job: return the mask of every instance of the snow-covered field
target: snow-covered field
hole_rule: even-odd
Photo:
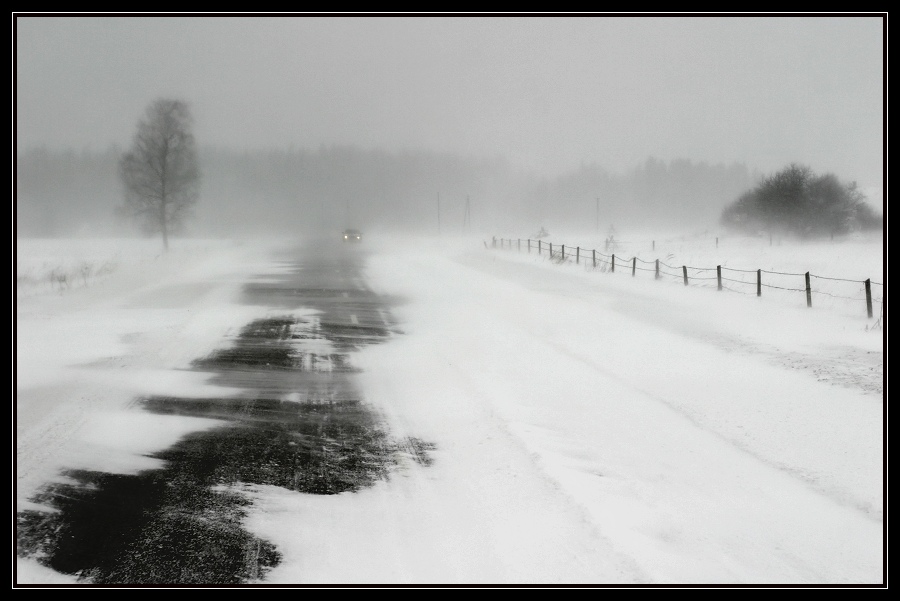
[[[377,292],[406,299],[394,312],[403,333],[355,354],[365,398],[397,432],[435,443],[434,464],[416,467],[364,491],[323,497],[258,486],[245,492],[255,499],[245,526],[278,546],[284,561],[264,577],[267,584],[471,583],[528,584],[879,584],[885,582],[884,331],[879,320],[885,273],[883,239],[867,237],[812,243],[743,238],[622,233],[613,251],[647,269],[656,258],[670,266],[714,269],[691,272],[692,285],[625,266],[606,270],[492,246],[489,238],[369,241],[368,284]],[[64,465],[129,472],[154,466],[143,454],[164,447],[186,431],[211,426],[208,421],[144,416],[128,406],[138,394],[204,395],[212,389],[199,373],[179,369],[217,347],[226,335],[269,309],[238,304],[239,287],[248,277],[280,270],[272,252],[289,241],[176,240],[165,255],[158,241],[16,240],[16,507]],[[20,558],[17,583],[75,582]],[[573,234],[544,241],[604,251],[605,238]],[[742,292],[716,291],[716,265],[753,284],[730,283]],[[861,280],[872,279],[875,317],[867,318]],[[794,274],[816,275],[812,308]],[[762,297],[755,296],[756,269],[766,272]]]

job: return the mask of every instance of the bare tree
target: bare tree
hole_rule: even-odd
[[[162,234],[164,248],[168,249],[168,236],[184,223],[199,195],[200,175],[194,138],[191,132],[192,118],[187,104],[182,100],[158,99],[149,105],[144,118],[139,121],[131,149],[121,157],[118,170],[124,187],[126,211],[141,221],[150,232]]]

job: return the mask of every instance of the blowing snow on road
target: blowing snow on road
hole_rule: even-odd
[[[177,240],[168,254],[139,241],[18,241],[16,324],[16,583],[31,585],[330,585],[457,584],[629,586],[702,585],[878,585],[884,581],[884,337],[877,320],[833,306],[815,306],[642,278],[467,239],[424,244],[394,242]],[[868,277],[882,273],[880,241],[860,243]],[[40,271],[50,265],[67,278],[53,281]],[[62,268],[75,255],[92,269]],[[852,243],[842,251],[852,265]]]

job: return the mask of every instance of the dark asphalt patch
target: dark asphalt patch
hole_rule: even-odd
[[[412,463],[429,466],[434,445],[413,437],[393,438],[378,414],[361,401],[349,354],[369,344],[386,341],[392,333],[386,321],[386,301],[366,289],[330,285],[298,286],[297,279],[359,278],[358,264],[351,262],[295,270],[281,284],[253,283],[244,287],[247,302],[291,309],[316,309],[316,317],[273,316],[246,324],[228,347],[196,360],[192,367],[210,373],[210,381],[246,391],[238,398],[210,398],[150,397],[137,400],[139,405],[152,414],[220,419],[221,426],[189,435],[170,447],[151,456],[163,461],[163,467],[131,476],[78,470],[65,471],[68,482],[48,485],[31,500],[49,510],[24,510],[17,515],[17,552],[59,572],[74,575],[85,584],[238,584],[258,580],[282,559],[275,547],[240,527],[251,499],[239,491],[246,485],[272,485],[301,493],[326,495],[358,491]]]
[[[316,494],[333,494],[358,490],[388,476],[391,469],[398,466],[404,446],[392,440],[386,430],[382,428],[371,411],[358,401],[319,403],[296,403],[252,400],[236,402],[232,399],[222,402],[216,399],[194,400],[171,398],[154,398],[145,400],[145,407],[155,413],[211,417],[230,421],[228,425],[206,432],[193,434],[155,457],[187,465],[201,465],[213,473],[217,484],[247,483],[277,486],[295,491]]]
[[[245,326],[232,348],[218,350],[206,357],[193,361],[193,367],[206,370],[241,369],[269,369],[316,370],[324,365],[327,370],[351,371],[352,367],[348,363],[346,353],[383,340],[389,336],[387,327],[347,324],[324,323],[287,317],[260,319]],[[338,352],[326,354],[311,353],[303,350],[295,343],[299,341],[327,339]]]
[[[82,582],[93,584],[237,584],[259,578],[282,559],[272,544],[246,532],[239,523],[249,502],[243,495],[211,490],[215,472],[208,457],[205,466],[202,459],[191,463],[173,462],[164,469],[145,471],[138,475],[122,475],[85,471],[68,471],[63,474],[77,483],[52,485],[33,500],[52,508],[50,512],[27,510],[17,516],[17,552],[19,556],[32,557],[57,572],[74,575]]]
[[[291,346],[292,330],[299,321],[289,317],[280,317],[257,320],[244,327],[232,348],[217,350],[209,356],[192,362],[194,366],[202,369],[253,368],[267,368],[300,369],[304,365],[302,354]]]

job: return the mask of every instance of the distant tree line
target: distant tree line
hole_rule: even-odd
[[[595,164],[582,165],[579,169],[553,180],[536,181],[525,192],[526,208],[552,229],[560,227],[583,227],[598,224],[604,233],[612,223],[619,228],[672,227],[701,230],[715,225],[718,217],[728,201],[750,186],[760,176],[740,163],[718,164],[681,158],[668,161],[649,156],[645,161],[622,173],[615,173]]]
[[[549,178],[514,169],[502,158],[482,158],[423,151],[392,152],[343,146],[323,146],[316,150],[298,149],[242,151],[207,148],[197,149],[197,161],[203,174],[203,187],[185,231],[193,235],[274,234],[303,234],[355,227],[363,230],[396,228],[429,234],[437,233],[439,210],[443,233],[462,232],[469,202],[472,228],[478,232],[531,234],[544,225],[551,232],[563,228],[597,229],[664,226],[713,228],[726,205],[761,178],[741,164],[713,164],[680,159],[666,162],[652,157],[625,173],[613,173],[595,164],[586,164],[561,177]],[[125,234],[133,227],[115,208],[122,205],[124,191],[117,166],[127,151],[112,149],[100,153],[39,150],[17,153],[16,232],[32,236],[83,233],[92,235]]]
[[[780,171],[763,179],[758,185],[742,194],[722,211],[721,224],[736,230],[751,233],[760,231],[786,233],[804,237],[845,234],[853,231],[883,228],[883,221],[866,202],[866,198],[855,182],[843,183],[833,174],[816,175],[808,166],[792,164]]]
[[[101,152],[65,150],[61,151],[36,148],[18,154],[16,160],[15,222],[17,234],[35,237],[67,235],[86,233],[91,235],[108,234],[118,230],[123,224],[117,223],[115,208],[121,201],[117,176],[117,163],[120,151],[114,147]]]

